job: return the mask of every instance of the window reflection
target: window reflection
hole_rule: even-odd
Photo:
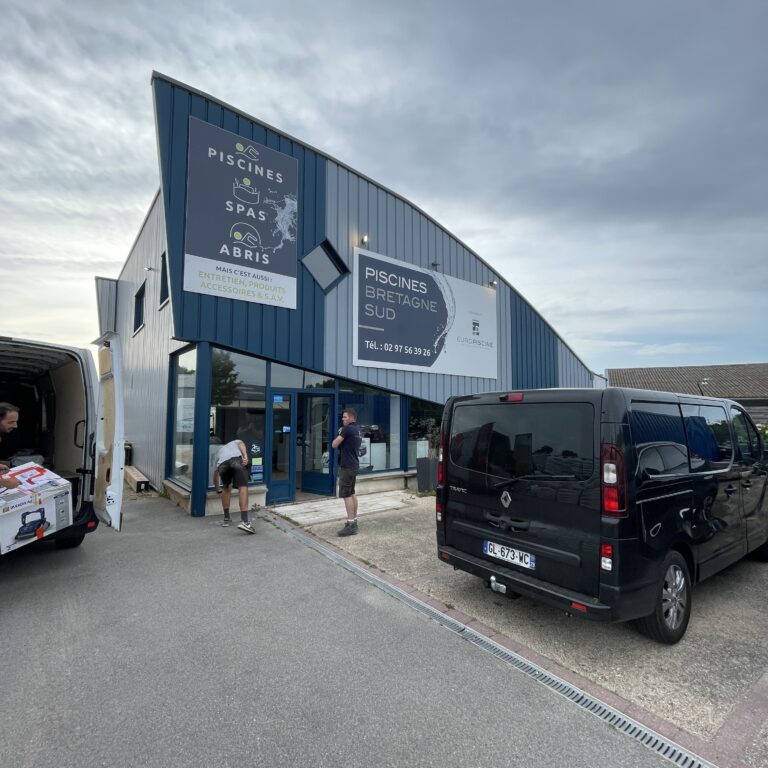
[[[692,471],[705,472],[729,468],[733,453],[733,448],[730,435],[730,430],[725,410],[721,406],[698,405],[683,405],[682,409],[691,460]]]
[[[443,406],[423,400],[412,398],[410,402],[410,409],[408,423],[408,468],[416,468],[416,459],[421,458],[437,458],[439,447],[439,437]]]
[[[457,406],[454,413],[449,452],[451,461],[461,467],[503,478],[530,476],[568,478],[583,480],[589,478],[594,473],[595,459],[593,449],[593,409],[591,405],[578,403],[549,403],[545,405],[534,404]]]
[[[211,404],[209,430],[209,484],[211,483],[218,446],[239,438],[244,442],[250,458],[250,481],[256,485],[264,482],[265,414],[266,361],[253,357],[215,348],[212,352]]]
[[[337,417],[337,426],[341,424],[341,411],[347,407],[353,407],[357,412],[357,423],[363,439],[361,447],[360,471],[364,472],[400,468],[401,464],[400,452],[401,444],[400,424],[401,412],[401,397],[348,381],[341,381],[339,395],[340,411]]]
[[[192,482],[195,389],[196,381],[196,350],[192,349],[178,356],[174,362],[175,397],[174,412],[173,453],[174,462],[171,472],[171,478],[187,489],[191,489]]]

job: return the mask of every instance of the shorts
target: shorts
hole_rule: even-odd
[[[356,476],[358,471],[357,469],[341,467],[339,475],[339,497],[342,498],[353,496],[355,493]]]
[[[221,484],[225,487],[232,485],[237,489],[243,486],[247,486],[249,482],[249,474],[247,470],[243,465],[241,457],[230,459],[220,464],[218,468]]]

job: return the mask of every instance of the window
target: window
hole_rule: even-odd
[[[221,445],[237,439],[242,440],[246,446],[250,459],[250,481],[259,485],[264,481],[265,417],[266,360],[215,348],[212,351],[212,367],[211,404],[209,430],[209,484],[212,484],[212,476],[216,463],[216,456]]]
[[[453,417],[449,452],[451,461],[460,467],[504,478],[534,476],[544,479],[551,477],[585,480],[592,476],[594,469],[594,409],[586,403],[521,404],[465,405],[456,407]]]
[[[146,283],[142,283],[141,287],[137,291],[134,298],[134,317],[133,330],[135,334],[144,324],[144,309],[145,289]]]
[[[339,402],[342,411],[349,406],[357,411],[357,425],[360,430],[362,438],[361,452],[365,451],[360,460],[360,471],[376,471],[401,468],[400,452],[401,440],[400,431],[401,397],[348,381],[340,381]],[[341,412],[337,416],[337,423],[341,424]]]
[[[638,445],[638,473],[645,472],[649,475],[677,475],[689,473],[688,451],[685,444],[677,443],[657,443],[653,444],[646,444],[642,447]]]
[[[691,462],[691,471],[696,472],[707,472],[727,469],[730,465],[733,454],[729,425],[724,407],[705,405],[683,405],[682,410]]]
[[[166,253],[161,254],[161,265],[160,288],[159,301],[161,306],[168,300],[169,296],[168,274]]]
[[[648,443],[668,442],[685,444],[685,431],[679,406],[673,403],[641,402],[634,401],[631,406],[630,423],[633,441],[637,445]]]
[[[195,388],[196,382],[196,350],[192,349],[176,357],[174,367],[175,395],[173,446],[172,454],[174,463],[171,469],[171,478],[187,489],[191,489],[192,482],[194,422]]]
[[[760,441],[756,430],[743,413],[735,408],[731,408],[731,412],[737,444],[739,449],[742,462],[750,465],[760,460],[761,454]]]
[[[632,402],[630,417],[630,426],[638,457],[638,473],[645,472],[650,475],[663,474],[687,474],[689,470],[688,450],[684,425],[679,406],[672,403],[638,402]]]
[[[303,388],[304,370],[296,368],[280,364],[274,363],[271,365],[270,378],[270,386],[274,389],[284,388],[299,389]]]
[[[439,438],[443,406],[423,400],[412,398],[410,402],[408,426],[408,468],[416,468],[416,459],[425,457],[437,458],[439,447]]]
[[[270,373],[270,386],[274,389],[284,388],[293,389],[310,389],[314,388],[335,389],[335,380],[325,375],[272,362]]]

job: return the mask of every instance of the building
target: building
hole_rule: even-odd
[[[330,445],[344,407],[356,407],[364,438],[360,483],[372,489],[404,485],[412,475],[417,459],[434,451],[443,401],[456,394],[541,387],[592,387],[593,374],[536,311],[484,261],[427,214],[396,194],[329,156],[213,98],[158,73],[152,73],[161,185],[117,280],[97,278],[100,331],[117,330],[123,339],[126,398],[126,437],[132,445],[133,462],[157,487],[185,488],[192,514],[204,514],[217,443],[242,436],[251,450],[253,486],[267,486],[267,503],[291,501],[299,491],[332,495],[337,474]]]
[[[746,409],[756,423],[768,424],[768,363],[673,367],[610,369],[606,370],[609,386],[617,386],[711,396],[736,400]]]

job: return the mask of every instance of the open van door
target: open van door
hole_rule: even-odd
[[[99,391],[95,454],[95,480],[94,509],[100,520],[117,531],[121,529],[122,515],[121,511],[124,476],[124,432],[122,386],[122,370],[118,336],[110,335],[103,341],[98,353],[99,371]]]

